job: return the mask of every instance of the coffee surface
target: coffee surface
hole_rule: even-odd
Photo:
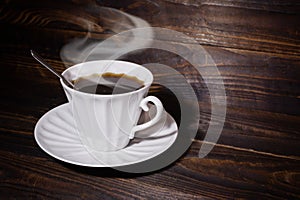
[[[104,95],[119,94],[131,92],[139,89],[143,87],[144,86],[144,82],[138,79],[137,77],[124,74],[124,73],[119,74],[108,72],[107,73],[99,74],[94,74],[87,76],[81,77],[77,79],[72,81],[75,86],[79,91],[87,93]]]

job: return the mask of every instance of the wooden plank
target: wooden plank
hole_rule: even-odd
[[[121,3],[102,1],[98,4],[92,3],[83,5],[73,4],[52,5],[35,3],[33,8],[31,3],[27,3],[18,2],[18,7],[14,7],[14,4],[4,4],[1,10],[1,16],[0,21],[21,26],[49,28],[59,30],[70,30],[82,32],[88,31],[94,33],[116,33],[112,30],[126,30],[126,25],[132,28],[132,23],[125,17],[118,14],[112,10],[103,10],[102,6],[109,6],[113,5],[117,8],[139,17],[147,21],[153,26],[163,27],[182,32],[195,39],[201,44],[238,49],[241,49],[299,56],[300,51],[299,48],[300,43],[299,38],[299,15],[300,5],[294,1],[266,3],[258,1],[244,2],[236,2],[230,1],[226,2],[216,1],[147,1],[143,3],[136,1],[126,1]],[[116,21],[126,24],[117,28],[115,27]],[[66,11],[61,10],[62,5],[66,7]],[[121,22],[120,19],[126,20]]]
[[[144,198],[150,195],[158,199],[168,198],[171,192],[175,197],[198,199],[202,197],[213,198],[226,198],[230,197],[241,198],[246,198],[255,197],[276,199],[285,198],[296,198],[300,195],[297,191],[297,180],[299,161],[281,158],[276,158],[266,155],[257,154],[256,152],[245,152],[241,149],[236,149],[221,145],[217,145],[213,151],[207,158],[201,159],[196,157],[198,148],[201,143],[196,143],[191,150],[191,154],[180,160],[166,171],[160,173],[148,174],[148,176],[123,174],[123,173],[109,169],[82,168],[43,158],[38,158],[34,156],[11,153],[1,151],[1,160],[6,161],[0,164],[7,169],[2,176],[2,189],[6,188],[6,193],[2,193],[11,197],[15,194],[17,198],[23,197],[29,195],[35,197],[41,196],[54,198],[63,197],[67,198],[71,196],[73,198],[85,196],[85,198],[101,197],[118,198],[125,196],[129,198]],[[113,188],[109,187],[114,184]]]

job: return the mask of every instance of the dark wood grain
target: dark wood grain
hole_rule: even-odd
[[[114,1],[32,1],[8,0],[0,3],[0,22],[1,26],[0,49],[1,92],[0,131],[0,199],[231,199],[235,198],[248,199],[300,199],[300,49],[300,4],[296,1],[196,1],[192,0]],[[121,21],[116,13],[103,10],[103,6],[119,10],[141,18],[151,25],[179,31],[196,40],[213,58],[223,79],[227,98],[227,108],[225,124],[221,136],[211,152],[205,158],[199,159],[198,154],[209,125],[211,117],[211,102],[208,89],[201,76],[188,61],[172,53],[155,49],[147,49],[125,55],[121,59],[143,64],[157,62],[170,66],[182,74],[192,86],[197,96],[200,110],[200,118],[198,132],[189,150],[177,161],[161,170],[144,174],[130,174],[107,168],[89,168],[76,166],[64,163],[49,156],[40,149],[34,140],[33,131],[36,123],[41,116],[51,109],[67,101],[57,78],[35,61],[28,50],[35,49],[60,72],[73,63],[63,63],[60,58],[60,49],[75,38],[88,37],[87,41],[101,41],[131,26],[127,18]],[[172,75],[157,72],[150,93],[161,98],[168,112],[180,123],[181,112],[174,94],[160,84],[161,80],[172,79]],[[177,45],[187,50],[193,50],[198,45],[185,38],[171,38],[163,35],[164,42]],[[184,85],[174,82],[174,87],[184,91]],[[208,73],[212,80],[217,80],[221,77]]]

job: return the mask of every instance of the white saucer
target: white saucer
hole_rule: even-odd
[[[46,113],[37,123],[34,132],[35,139],[39,146],[47,153],[55,158],[65,162],[82,166],[97,167],[113,167],[124,166],[138,163],[155,157],[167,150],[175,141],[178,134],[178,129],[175,120],[167,113],[167,119],[162,128],[157,133],[158,136],[160,132],[163,133],[167,132],[171,133],[163,137],[155,137],[143,139],[133,139],[127,147],[121,150],[113,152],[88,152],[82,144],[78,135],[74,127],[74,120],[73,120],[71,107],[69,103],[67,103],[53,109]],[[146,130],[151,132],[151,129]]]

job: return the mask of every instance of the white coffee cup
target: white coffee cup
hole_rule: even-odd
[[[83,144],[88,150],[97,151],[116,151],[126,147],[131,139],[140,136],[136,132],[149,128],[159,122],[162,118],[164,111],[163,105],[159,99],[153,96],[146,96],[153,81],[153,76],[151,72],[143,66],[129,62],[112,60],[101,60],[82,63],[75,65],[65,70],[62,74],[68,80],[75,80],[80,77],[84,77],[95,74],[102,74],[108,72],[119,74],[123,73],[130,76],[133,76],[144,82],[144,86],[137,90],[126,93],[118,94],[94,94],[82,92],[71,88],[65,84],[62,80],[60,80],[72,108],[76,129]],[[143,124],[137,125],[142,109],[148,112],[148,102],[152,102],[156,108],[156,115],[149,121]],[[154,136],[150,134],[146,137]]]

